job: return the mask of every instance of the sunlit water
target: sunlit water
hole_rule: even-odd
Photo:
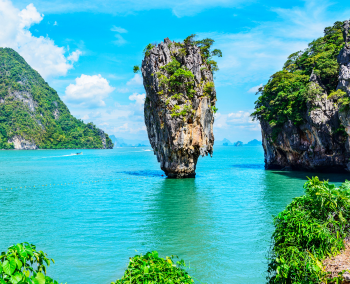
[[[199,158],[196,179],[172,180],[165,178],[150,148],[122,148],[111,150],[82,150],[84,155],[73,155],[74,150],[14,151],[0,151],[0,219],[1,223],[0,250],[3,251],[12,244],[25,241],[35,244],[57,262],[48,269],[48,275],[63,283],[76,284],[107,284],[121,277],[127,266],[128,258],[136,254],[157,250],[161,256],[178,255],[190,264],[189,274],[203,283],[265,283],[267,264],[266,258],[273,229],[271,217],[282,210],[293,198],[302,194],[305,180],[311,173],[266,171],[263,166],[263,151],[261,147],[215,147],[213,158]],[[343,182],[347,175],[320,175],[334,182]]]

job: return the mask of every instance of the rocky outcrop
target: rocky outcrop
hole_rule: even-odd
[[[265,155],[265,165],[267,169],[279,169],[283,168],[287,169],[329,171],[343,171],[348,168],[349,154],[345,143],[346,138],[342,132],[335,131],[340,128],[340,122],[338,114],[338,109],[334,104],[332,100],[327,98],[327,94],[321,84],[316,75],[312,74],[310,80],[313,85],[321,91],[313,100],[307,104],[307,109],[304,113],[304,124],[297,126],[290,121],[284,124],[280,133],[274,138],[273,128],[266,121],[261,121],[263,144]]]
[[[199,47],[189,43],[175,43],[166,38],[163,42],[155,46],[151,46],[145,54],[145,58],[142,62],[142,71],[143,81],[146,92],[146,97],[144,110],[145,122],[148,134],[149,140],[162,169],[168,177],[177,178],[194,177],[198,156],[212,155],[214,142],[213,127],[216,97],[216,93],[213,81],[213,75],[209,65],[203,58]]]
[[[34,150],[38,149],[37,145],[33,142],[28,141],[23,138],[23,137],[16,135],[8,140],[8,143],[13,143],[14,147],[14,149],[21,150]]]
[[[328,97],[329,96],[319,77],[313,72],[310,77],[310,90],[315,96],[307,102],[307,110],[303,113],[304,123],[298,126],[294,125],[291,120],[283,124],[282,130],[278,134],[274,133],[274,129],[270,126],[268,122],[261,120],[263,144],[265,155],[265,165],[267,169],[288,169],[325,171],[329,172],[350,171],[350,143],[349,139],[350,131],[350,111],[343,111],[333,99]],[[338,59],[340,66],[339,81],[337,89],[341,89],[350,97],[350,43],[349,22],[345,21],[343,28],[344,32],[345,47],[340,52]],[[341,129],[345,129],[347,134]]]

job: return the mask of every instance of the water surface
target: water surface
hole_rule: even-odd
[[[266,258],[273,229],[272,216],[282,210],[293,198],[303,193],[302,185],[312,173],[265,171],[263,164],[263,151],[261,147],[222,147],[215,147],[213,158],[199,158],[196,179],[174,180],[165,178],[150,148],[119,148],[111,150],[82,150],[84,155],[73,155],[77,150],[7,151],[0,151],[0,219],[1,223],[0,252],[15,243],[28,241],[57,261],[48,270],[48,274],[60,282],[72,284],[108,284],[122,276],[131,255],[156,250],[162,255],[178,255],[190,264],[189,274],[203,283],[265,283],[267,265]],[[319,176],[338,183],[344,181],[346,175],[324,174]]]

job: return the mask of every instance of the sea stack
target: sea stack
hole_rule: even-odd
[[[205,156],[209,154],[212,156],[214,140],[213,129],[216,95],[213,79],[213,66],[208,59],[208,54],[203,53],[203,49],[189,38],[182,43],[173,42],[166,38],[162,43],[155,45],[149,44],[145,50],[145,55],[141,68],[146,96],[144,110],[145,122],[150,143],[165,174],[171,178],[182,178],[195,177],[196,166],[199,155]]]
[[[332,27],[326,27],[324,36],[312,42],[306,50],[297,52],[290,55],[282,70],[274,74],[266,85],[259,90],[260,96],[256,102],[256,110],[252,115],[261,122],[263,146],[265,154],[265,168],[270,169],[302,170],[330,172],[350,172],[350,42],[349,21],[335,23]]]

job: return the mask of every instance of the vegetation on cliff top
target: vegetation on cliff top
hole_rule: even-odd
[[[339,70],[339,65],[337,62],[337,57],[344,44],[342,33],[342,22],[337,22],[331,27],[327,27],[324,31],[324,36],[312,41],[304,51],[299,51],[290,55],[284,65],[283,70],[275,73],[270,79],[267,84],[260,88],[257,94],[261,95],[255,103],[255,111],[252,115],[254,118],[268,122],[273,127],[281,127],[286,121],[290,120],[296,125],[303,123],[303,116],[307,108],[307,102],[312,102],[316,95],[323,93],[322,89],[315,89],[309,81],[310,76],[313,72],[319,79],[328,95],[333,95],[337,87]]]
[[[183,57],[187,55],[188,50],[191,46],[195,46],[199,47],[201,56],[205,66],[202,68],[209,70],[213,73],[218,70],[217,62],[213,60],[213,56],[222,57],[222,52],[218,49],[210,50],[215,40],[207,38],[202,40],[194,40],[196,35],[193,34],[185,39],[183,43],[169,43],[169,47],[172,57],[172,61],[160,68],[161,70],[151,76],[158,76],[160,90],[157,95],[163,96],[165,103],[171,111],[171,116],[173,117],[182,116],[183,117],[189,114],[193,114],[192,104],[191,100],[196,92],[195,87],[194,74],[185,65],[181,64]],[[214,92],[214,83],[202,80],[201,85],[203,96],[207,96],[215,101],[215,98],[211,98]],[[146,57],[150,56],[150,52],[155,45],[151,44],[148,44],[143,52]],[[140,71],[140,66],[134,66],[133,70],[135,74]],[[210,109],[215,113],[219,110],[213,104]],[[182,101],[171,106],[169,104],[171,100]],[[173,44],[177,49],[172,49]],[[146,105],[150,102],[146,99]]]
[[[18,53],[9,48],[0,48],[0,149],[10,149],[14,146],[8,143],[9,139],[16,135],[20,136],[27,140],[35,143],[39,148],[46,149],[71,148],[103,148],[102,140],[100,136],[100,130],[91,123],[87,124],[71,115],[67,107],[60,99],[56,91],[50,87],[36,71],[32,69]],[[114,145],[106,133],[106,147],[111,149]]]
[[[335,279],[331,280],[327,279],[328,275],[324,269],[322,262],[325,258],[338,254],[344,247],[344,238],[348,237],[350,226],[350,183],[348,180],[339,187],[328,183],[328,181],[321,182],[316,176],[305,183],[304,187],[307,193],[304,196],[295,198],[274,220],[275,230],[272,237],[273,243],[270,256],[270,262],[268,268],[269,275],[267,279],[269,283],[332,283]]]

